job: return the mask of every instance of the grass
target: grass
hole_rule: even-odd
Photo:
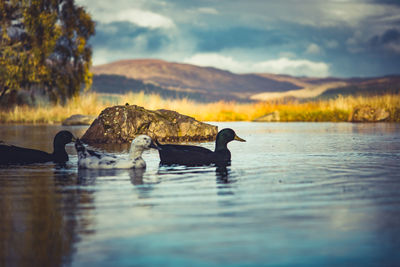
[[[347,121],[354,107],[361,105],[369,105],[376,108],[387,108],[392,114],[400,114],[400,95],[362,96],[340,96],[334,99],[326,100],[305,101],[291,100],[271,100],[254,103],[244,103],[226,102],[222,101],[213,103],[200,103],[187,99],[164,99],[157,95],[147,95],[143,93],[130,93],[123,95],[110,95],[91,93],[87,93],[69,100],[65,106],[47,104],[43,103],[35,107],[25,106],[16,107],[10,110],[0,110],[0,123],[58,123],[62,121],[73,114],[98,115],[104,108],[114,105],[123,105],[126,103],[138,105],[152,110],[159,109],[167,109],[174,110],[180,113],[191,116],[201,121],[250,121],[264,115],[275,111],[279,111],[281,121],[331,121],[336,122],[343,121]],[[391,120],[400,122],[399,115]]]

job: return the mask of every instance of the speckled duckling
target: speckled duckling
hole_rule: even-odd
[[[78,168],[97,169],[121,169],[142,168],[146,168],[146,163],[142,157],[142,153],[146,150],[152,148],[157,148],[149,136],[145,135],[139,135],[132,141],[130,149],[128,158],[122,158],[107,154],[101,153],[91,150],[85,148],[85,147],[79,139],[75,143],[75,147],[77,151],[78,155]]]

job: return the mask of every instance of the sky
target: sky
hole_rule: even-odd
[[[271,73],[315,77],[367,77],[400,74],[400,0],[214,0],[199,0],[195,1],[179,0],[76,0],[77,4],[83,6],[91,15],[96,24],[96,34],[90,40],[93,50],[93,65],[109,63],[117,60],[149,58],[221,68],[236,73]]]

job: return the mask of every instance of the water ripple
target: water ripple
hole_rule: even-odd
[[[229,144],[232,155],[232,165],[223,170],[210,166],[204,167],[160,166],[157,151],[149,151],[144,154],[147,170],[77,170],[77,156],[70,145],[67,149],[71,156],[66,168],[60,168],[51,164],[0,167],[0,182],[1,242],[6,244],[1,261],[13,265],[22,265],[35,257],[40,262],[48,262],[50,250],[55,259],[52,265],[93,266],[150,266],[159,265],[182,266],[337,265],[398,265],[400,242],[400,171],[399,163],[400,155],[400,126],[395,124],[266,123],[218,123],[220,128],[231,127],[242,137],[246,139],[246,143],[233,142]],[[33,145],[39,147],[60,128],[45,127],[42,133],[48,136],[39,136]],[[127,155],[126,147],[104,147],[108,152],[123,157]],[[7,128],[0,126],[1,138],[7,141]],[[82,133],[82,128],[69,127],[76,134]],[[212,148],[214,143],[202,143],[204,147]],[[14,129],[10,133],[10,140],[19,141],[13,138]]]

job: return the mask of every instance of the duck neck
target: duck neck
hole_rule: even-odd
[[[216,141],[215,151],[227,150],[227,143],[222,140],[218,139]]]
[[[69,158],[67,153],[65,149],[65,145],[63,144],[54,143],[53,148],[54,149],[53,151],[54,161],[59,162],[64,162],[68,161]]]
[[[141,158],[142,154],[144,150],[145,149],[143,149],[139,147],[133,146],[130,151],[129,156],[132,159],[136,159],[134,160]]]

